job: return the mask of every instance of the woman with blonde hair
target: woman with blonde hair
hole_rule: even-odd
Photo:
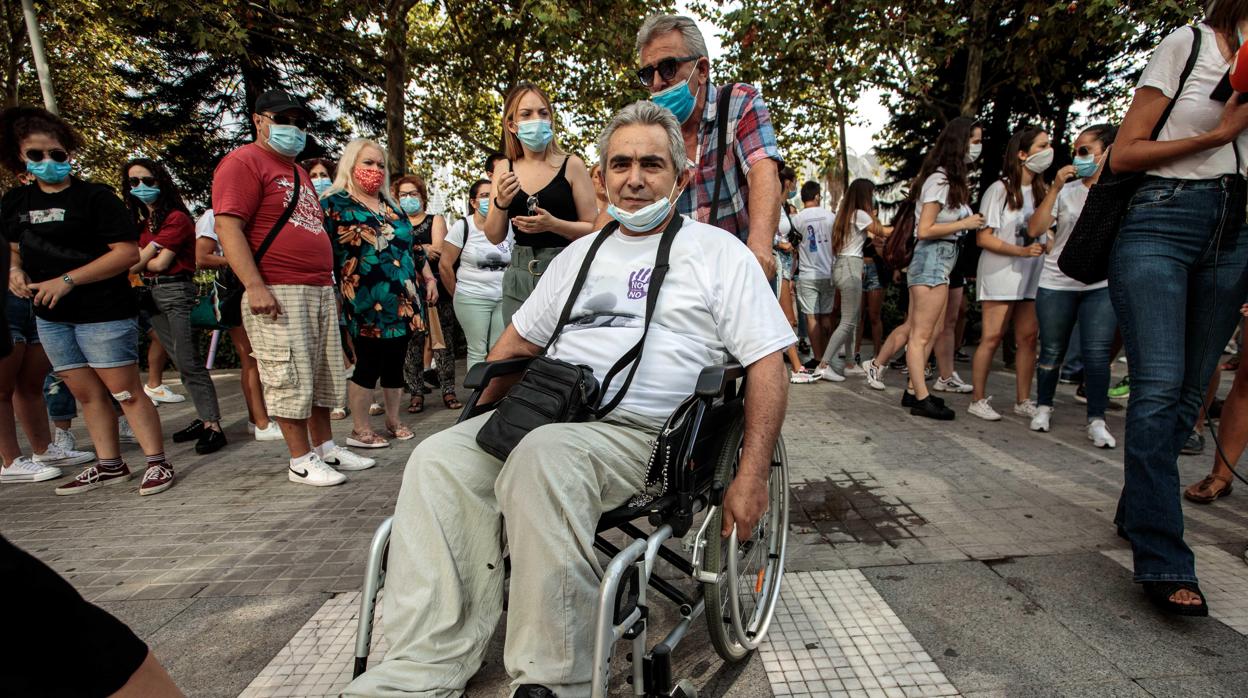
[[[393,439],[408,440],[414,435],[399,419],[399,397],[404,386],[403,364],[411,333],[425,331],[423,302],[437,302],[435,279],[419,246],[414,243],[411,224],[389,192],[385,150],[372,140],[356,139],[345,147],[333,185],[322,194],[326,227],[334,246],[336,275],[343,297],[342,312],[356,352],[356,364],[348,386],[348,400],[354,424],[346,443],[357,448],[381,448],[389,445],[387,440],[374,432],[369,423],[369,403],[379,380],[382,387],[386,430]],[[424,288],[418,291],[414,283],[419,271],[424,273]]]
[[[594,187],[583,159],[562,151],[556,138],[553,106],[545,92],[532,83],[520,82],[506,96],[503,117],[503,142],[506,161],[497,164],[492,188],[494,195],[485,223],[484,231],[490,244],[498,245],[506,240],[510,224],[516,236],[510,265],[503,277],[503,321],[505,325],[536,287],[538,279],[558,253],[572,241],[592,232],[597,212]]]

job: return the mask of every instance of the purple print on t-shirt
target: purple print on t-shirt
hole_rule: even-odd
[[[634,300],[642,298],[646,296],[652,271],[652,268],[643,268],[633,272],[629,275],[629,286],[627,298]]]

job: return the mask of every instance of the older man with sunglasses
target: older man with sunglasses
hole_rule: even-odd
[[[693,180],[676,204],[680,213],[731,232],[748,245],[770,279],[776,272],[772,246],[780,216],[781,190],[778,174],[781,158],[767,108],[757,88],[747,84],[712,85],[709,78],[710,64],[705,41],[694,20],[684,16],[658,14],[648,17],[637,34],[636,47],[641,67],[635,74],[657,104],[670,110],[680,124],[689,166],[693,168]],[[728,102],[720,108],[721,97]]]
[[[363,470],[376,464],[333,444],[329,412],[344,401],[346,384],[333,285],[333,250],[323,225],[322,209],[308,173],[294,161],[304,147],[310,113],[295,96],[277,89],[258,96],[252,117],[257,139],[225,156],[214,173],[212,196],[216,233],[230,267],[244,287],[242,318],[256,358],[268,413],[278,423],[291,455],[287,477],[293,482],[317,486],[339,485],[347,479],[338,470]]]

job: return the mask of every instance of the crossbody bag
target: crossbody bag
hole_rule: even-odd
[[[599,384],[591,368],[546,356],[570,319],[577,298],[584,285],[599,247],[618,229],[618,223],[612,220],[594,239],[580,268],[553,332],[540,355],[532,360],[519,380],[497,404],[495,410],[476,435],[476,442],[484,451],[504,461],[529,432],[547,424],[591,421],[604,417],[617,407],[629,389],[639,366],[661,288],[669,267],[670,250],[676,234],[684,223],[679,214],[673,216],[662,234],[647,294],[643,331],[637,343],[621,356]],[[606,405],[599,405],[611,381],[631,363],[631,367],[620,389]]]
[[[220,327],[235,327],[242,325],[242,315],[241,300],[245,289],[241,281],[234,273],[228,265],[219,272],[214,291],[216,295],[216,314]],[[290,219],[299,201],[301,183],[297,164],[293,169],[294,185],[291,198],[283,212],[252,256],[258,269],[262,259],[280,231]]]

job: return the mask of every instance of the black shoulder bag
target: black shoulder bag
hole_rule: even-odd
[[[1114,172],[1111,167],[1113,149],[1111,145],[1100,179],[1090,189],[1083,209],[1058,260],[1058,267],[1065,275],[1085,284],[1097,283],[1106,279],[1113,246],[1134,195],[1146,176],[1143,172],[1122,173]],[[1157,140],[1186,83],[1196,64],[1202,41],[1202,34],[1199,27],[1192,26],[1193,45],[1179,81],[1175,96],[1166,107],[1152,131],[1151,140]]]
[[[241,281],[227,265],[218,273],[217,290],[219,318],[220,325],[224,327],[236,327],[242,324],[241,298],[245,290]],[[279,232],[291,218],[300,198],[300,186],[299,167],[295,165],[293,169],[294,185],[291,200],[281,215],[253,255],[257,267]]]
[[[669,269],[670,250],[675,236],[683,224],[683,218],[676,213],[662,234],[647,294],[643,332],[637,343],[619,359],[606,375],[600,386],[590,367],[571,363],[546,356],[567,323],[599,248],[619,227],[613,220],[596,237],[585,257],[554,330],[541,354],[532,360],[520,379],[498,403],[493,413],[476,435],[476,443],[486,452],[505,461],[512,451],[530,431],[547,424],[589,421],[602,418],[616,408],[627,392],[638,368],[663,281]],[[631,362],[631,367],[620,390],[607,405],[598,406],[612,380]]]

